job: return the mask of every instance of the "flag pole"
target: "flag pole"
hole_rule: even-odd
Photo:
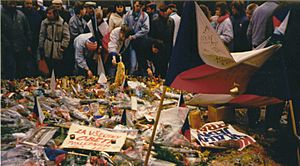
[[[294,111],[293,107],[292,100],[289,100],[290,111],[292,124],[294,136],[296,137],[297,141],[297,156],[298,166],[300,166],[300,152],[298,142],[300,138],[300,137],[297,133],[296,123],[295,122]]]
[[[161,96],[160,102],[157,113],[156,118],[154,125],[153,131],[151,137],[149,145],[147,152],[146,158],[145,159],[144,166],[147,166],[148,164],[148,159],[149,161],[150,154],[154,140],[155,135],[158,123],[160,116],[161,111],[163,106],[163,103],[167,87],[165,85],[163,88],[162,98]]]

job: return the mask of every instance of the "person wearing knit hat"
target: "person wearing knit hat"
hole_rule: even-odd
[[[97,49],[98,45],[95,37],[93,36],[89,38],[88,39],[85,44],[87,49],[90,51],[95,51]]]
[[[173,19],[174,23],[174,27],[173,40],[173,46],[174,46],[176,41],[177,35],[179,28],[181,18],[177,13],[177,11],[176,4],[170,4],[169,3],[167,12],[170,18]]]
[[[78,75],[82,75],[86,76],[90,78],[91,77],[96,73],[97,73],[97,66],[98,58],[100,58],[100,50],[99,46],[95,37],[92,33],[86,33],[80,35],[76,37],[74,41],[75,55],[75,63],[76,61],[75,70],[75,74]],[[99,62],[102,63],[102,60]]]

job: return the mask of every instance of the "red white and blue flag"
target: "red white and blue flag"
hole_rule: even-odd
[[[189,120],[189,111],[186,116],[185,120],[182,127],[181,128],[180,132],[184,137],[190,141],[191,141],[191,134]],[[186,106],[182,92],[181,92],[178,102],[178,107],[186,107]]]
[[[188,113],[185,120],[183,125],[180,131],[180,132],[184,137],[190,141],[191,141],[191,133],[189,121],[189,111]]]

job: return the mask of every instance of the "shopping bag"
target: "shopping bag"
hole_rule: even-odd
[[[46,75],[50,74],[49,73],[49,69],[47,64],[45,60],[46,59],[41,59],[38,61],[38,65],[39,71]]]

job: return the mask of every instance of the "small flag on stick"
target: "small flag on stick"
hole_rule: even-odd
[[[186,117],[185,121],[181,129],[181,134],[185,136],[184,137],[190,141],[191,141],[191,135],[189,121],[189,112]]]
[[[39,124],[43,124],[43,122],[45,118],[44,114],[39,103],[38,97],[35,97],[35,102],[34,100],[35,104],[34,107],[33,112],[36,118],[39,123],[37,123],[37,127]]]

